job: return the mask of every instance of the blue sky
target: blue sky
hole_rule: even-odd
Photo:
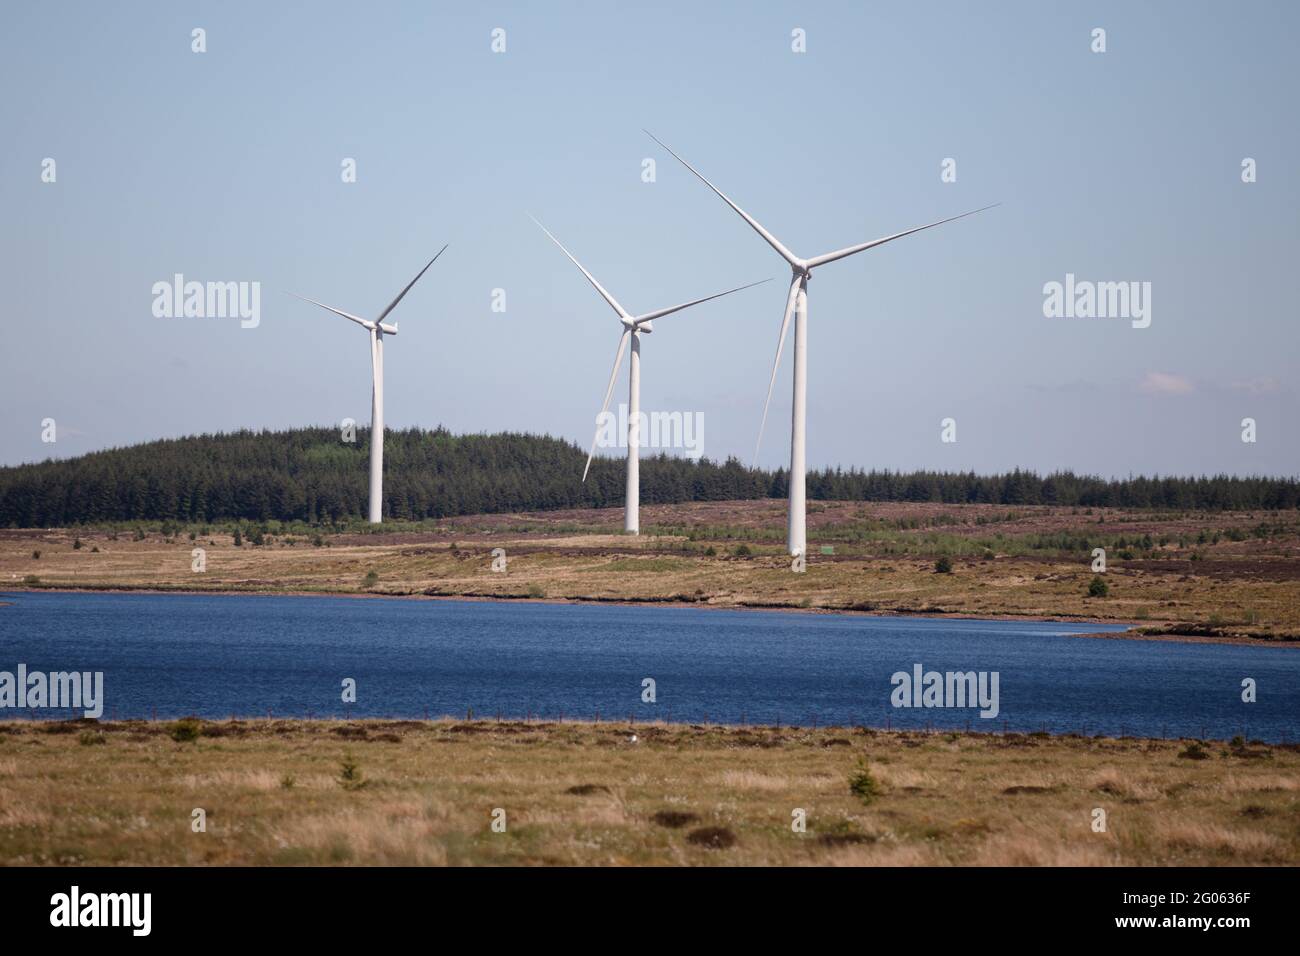
[[[445,242],[452,246],[394,313],[402,333],[386,347],[388,425],[544,432],[588,443],[620,329],[612,314],[526,215],[537,215],[633,312],[647,310],[772,275],[777,281],[659,321],[642,346],[642,407],[703,413],[707,456],[751,456],[789,271],[756,234],[640,131],[644,126],[675,148],[798,253],[807,257],[986,204],[1001,207],[822,268],[811,282],[809,326],[809,465],[997,470],[1018,466],[1103,473],[1300,473],[1295,375],[1300,336],[1292,279],[1300,253],[1295,3],[618,4],[250,3],[29,4],[3,13],[0,274],[8,303],[0,361],[0,463],[9,464],[193,432],[369,420],[369,360],[362,330],[283,294],[290,289],[360,314],[375,314]],[[179,272],[191,280],[261,282],[261,325],[246,330],[234,319],[154,318],[151,287]],[[1043,284],[1066,277],[1152,283],[1152,323],[1043,317]],[[760,462],[773,467],[788,459],[790,371],[788,345]],[[942,418],[957,419],[957,443],[940,442]],[[1240,441],[1242,418],[1257,419],[1258,442]],[[1257,160],[1258,182],[1241,183],[1242,158]],[[357,183],[340,182],[344,157],[357,160]],[[207,53],[191,52],[192,28],[206,29]],[[41,443],[44,418],[58,422],[57,444]],[[1093,28],[1106,29],[1107,52],[1090,52]],[[957,182],[940,182],[940,163],[955,158]],[[807,53],[791,52],[792,29],[806,30]],[[41,182],[43,158],[56,159],[57,182]],[[506,30],[506,53],[491,52],[491,30]],[[641,182],[645,157],[657,160],[656,182]],[[506,289],[506,313],[490,310],[495,288]]]

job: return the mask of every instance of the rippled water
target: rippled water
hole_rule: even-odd
[[[1065,635],[1118,629],[1099,625],[780,613],[673,608],[237,595],[71,594],[38,592],[3,595],[13,606],[0,608],[0,670],[103,671],[106,717],[243,716],[464,716],[524,716],[620,719],[964,728],[1223,738],[1241,734],[1274,742],[1300,738],[1300,649],[1070,638]],[[998,716],[983,720],[973,708],[894,708],[892,673],[911,672],[918,662],[926,670],[998,673]],[[67,717],[67,712],[6,710],[0,716]],[[1242,679],[1255,679],[1258,702],[1241,701]],[[356,680],[357,703],[341,702],[343,679]],[[645,678],[653,678],[656,703],[642,702]]]

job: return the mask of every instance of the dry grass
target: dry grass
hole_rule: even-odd
[[[1254,861],[1284,863],[1288,862],[1285,843],[1275,835],[1241,827],[1229,827],[1214,823],[1198,823],[1179,822],[1159,824],[1156,837],[1170,846],[1195,852],[1211,852],[1229,854]]]
[[[5,722],[0,733],[0,864],[465,864],[1006,865],[1295,865],[1300,859],[1300,751],[1295,747],[1261,747],[1265,755],[1244,761],[1225,744],[1209,743],[1206,761],[1179,760],[1185,742],[877,732],[855,728],[795,729],[637,725],[638,744],[621,724],[418,721],[263,721],[209,723],[196,743],[175,743],[162,723],[101,723],[107,744],[82,747],[76,733],[48,733],[49,725]],[[864,759],[881,791],[868,805],[852,795],[847,781]],[[344,786],[339,773],[346,753],[360,766],[361,784]],[[193,809],[207,813],[207,833],[191,831]],[[807,833],[792,831],[792,811],[806,812]],[[1092,831],[1095,808],[1107,812],[1106,833]],[[505,810],[506,832],[492,832],[492,813]]]

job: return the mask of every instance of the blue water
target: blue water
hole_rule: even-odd
[[[14,606],[0,608],[0,671],[103,671],[106,718],[202,716],[463,716],[471,708],[476,716],[620,719],[953,728],[1227,738],[1238,733],[1276,743],[1300,738],[1300,649],[1069,638],[1067,634],[1115,630],[1100,625],[797,614],[696,609],[232,595],[69,594],[36,592],[0,595]],[[893,708],[891,676],[920,662],[926,671],[998,671],[1000,714],[983,720],[975,709]],[[1241,681],[1248,676],[1257,682],[1258,702],[1241,702]],[[358,700],[347,706],[341,701],[342,679],[355,678]],[[6,710],[0,716],[67,717],[68,712]],[[657,703],[642,703],[642,679],[655,680]]]

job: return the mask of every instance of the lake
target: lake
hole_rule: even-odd
[[[1238,734],[1279,743],[1300,738],[1300,649],[1211,644],[1070,638],[1070,634],[1121,630],[1103,625],[784,613],[656,607],[245,595],[121,594],[33,592],[0,595],[11,607],[0,607],[0,671],[98,671],[104,674],[104,717],[350,716],[419,718],[433,716],[580,718],[953,728],[1226,738]],[[976,706],[894,707],[890,700],[903,692],[891,675],[918,669],[939,672],[940,691],[965,688],[943,679],[947,672],[985,672],[987,690],[997,689],[996,718],[981,718]],[[8,707],[0,717],[68,717],[72,712]],[[1242,680],[1255,680],[1258,701],[1242,702]],[[344,679],[356,681],[356,703],[342,702]]]

